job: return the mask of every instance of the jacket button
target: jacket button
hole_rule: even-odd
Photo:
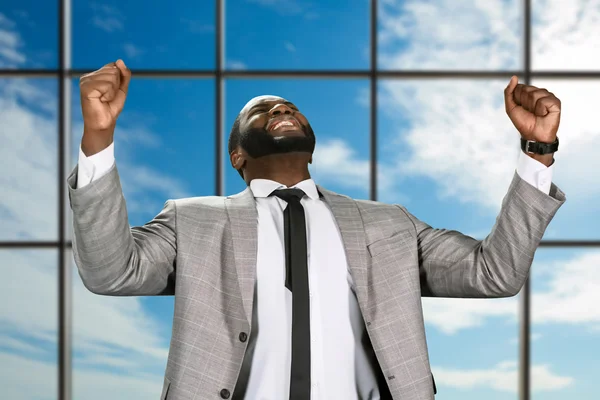
[[[241,332],[239,335],[239,339],[241,342],[245,342],[247,339],[247,334],[245,332]]]
[[[222,389],[220,392],[220,396],[224,399],[228,399],[230,397],[230,393],[229,390],[225,389]]]

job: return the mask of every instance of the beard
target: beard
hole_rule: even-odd
[[[276,154],[280,154],[294,152],[306,152],[312,154],[315,148],[316,140],[314,133],[311,127],[302,125],[303,136],[286,136],[284,135],[276,137],[271,134],[264,128],[252,128],[240,133],[240,145],[248,154],[251,158],[257,158]]]

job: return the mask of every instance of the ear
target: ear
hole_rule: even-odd
[[[312,164],[312,155],[309,160],[309,164]]]
[[[235,169],[239,169],[242,168],[246,160],[242,152],[238,150],[237,150],[232,153],[231,157],[231,161],[232,165]]]

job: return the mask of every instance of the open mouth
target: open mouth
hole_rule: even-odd
[[[300,130],[300,124],[293,118],[287,118],[285,119],[276,119],[270,122],[267,127],[267,131],[271,132],[276,131],[299,130]]]

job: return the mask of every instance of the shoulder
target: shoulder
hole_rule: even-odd
[[[172,199],[167,200],[175,204],[178,213],[185,212],[218,212],[225,209],[225,196],[196,196],[190,197]]]

